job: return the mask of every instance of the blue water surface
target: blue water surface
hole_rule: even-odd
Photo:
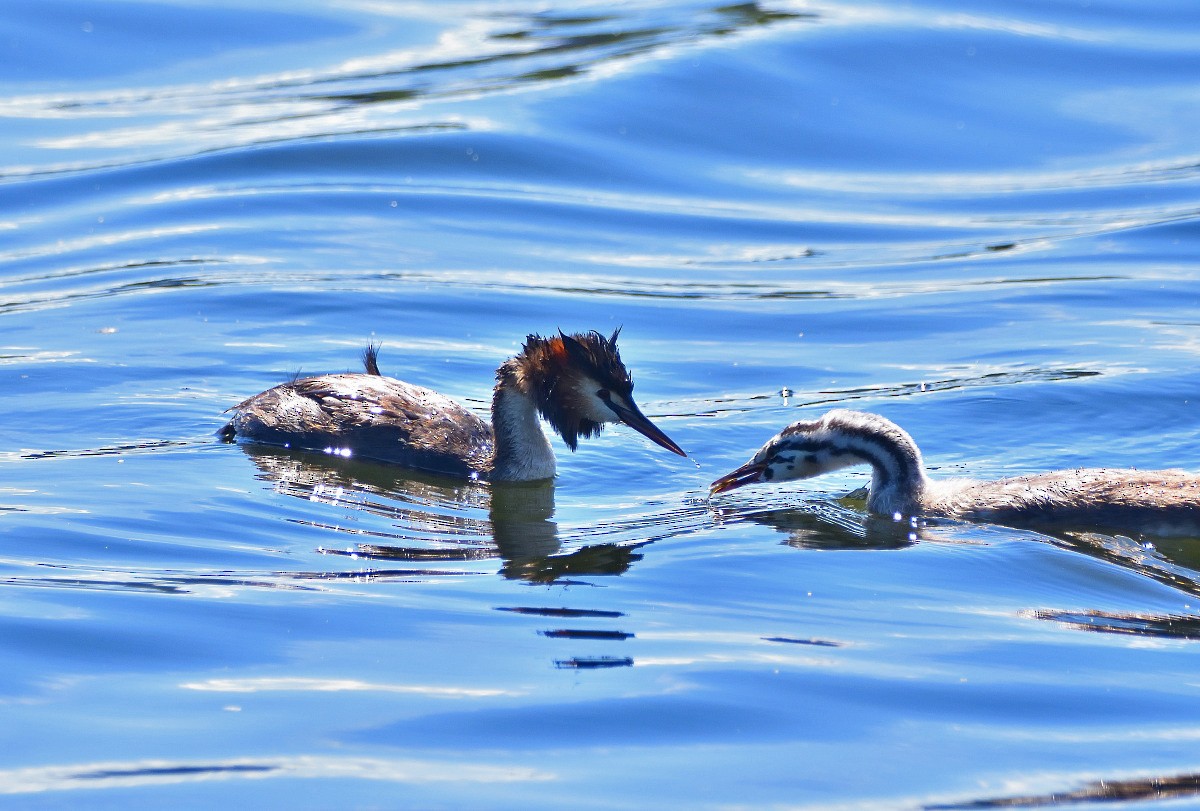
[[[1200,27],[1190,2],[753,3],[258,2],[19,0],[0,6],[0,437],[0,803],[17,808],[957,808],[1200,803],[1200,538],[1165,541],[964,524],[894,525],[839,497],[868,482],[861,468],[784,488],[749,488],[709,501],[708,485],[789,422],[841,406],[883,412],[918,439],[933,475],[991,477],[1073,466],[1200,467],[1200,59]],[[617,328],[641,407],[693,457],[681,460],[621,426],[570,451],[555,437],[560,473],[552,484],[486,487],[345,459],[219,441],[227,407],[298,374],[352,370],[365,343],[380,342],[384,373],[441,390],[485,415],[497,366],[531,334]]]

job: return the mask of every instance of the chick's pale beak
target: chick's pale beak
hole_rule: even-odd
[[[662,431],[643,415],[631,401],[631,407],[627,408],[614,402],[608,402],[609,406],[622,422],[645,436],[657,444],[681,456],[687,456],[686,452],[682,449]]]
[[[766,468],[765,463],[752,461],[720,477],[710,485],[710,494],[716,494],[730,490],[749,484],[762,481],[762,475]]]

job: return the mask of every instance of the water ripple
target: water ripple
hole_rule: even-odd
[[[657,53],[727,37],[742,30],[814,17],[810,12],[769,10],[752,3],[698,7],[693,14],[660,19],[652,7],[624,7],[619,15],[609,6],[602,13],[496,12],[493,7],[472,8],[456,27],[443,30],[433,43],[351,57],[335,64],[252,76],[224,77],[208,83],[17,95],[0,98],[0,117],[37,121],[58,120],[135,123],[38,138],[32,144],[39,152],[116,152],[119,156],[94,160],[0,166],[0,180],[131,165],[185,155],[334,136],[401,133],[461,129],[486,130],[496,126],[485,117],[430,112],[430,102],[501,93],[628,67],[631,60],[652,58]]]
[[[551,772],[511,765],[465,764],[456,759],[445,761],[354,757],[320,754],[202,761],[157,759],[153,760],[109,761],[0,770],[0,793],[12,795],[83,789],[126,789],[135,787],[164,786],[214,780],[282,778],[364,779],[417,784],[445,782],[494,783],[542,782],[554,778]]]

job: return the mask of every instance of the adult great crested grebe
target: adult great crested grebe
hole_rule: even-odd
[[[619,327],[608,339],[596,332],[548,337],[529,335],[521,352],[498,367],[491,408],[493,421],[490,425],[458,403],[434,391],[380,375],[375,346],[363,353],[366,373],[331,374],[301,379],[272,388],[233,406],[234,415],[222,430],[222,436],[382,461],[444,474],[497,481],[532,481],[555,476],[555,456],[537,418],[540,413],[574,451],[579,437],[598,435],[605,423],[622,422],[673,453],[686,456],[682,449],[640,412],[632,397],[633,382],[616,349]]]
[[[1176,470],[1090,469],[1061,470],[993,481],[956,480],[934,481],[926,475],[918,446],[903,429],[880,415],[849,410],[833,410],[816,420],[795,422],[767,442],[750,461],[711,483],[713,495],[752,483],[804,479],[853,465],[870,464],[873,474],[867,504],[869,511],[886,516],[938,516],[990,522],[1014,526],[1066,529],[1098,528],[1137,535],[1160,536],[1200,536],[1200,476]]]

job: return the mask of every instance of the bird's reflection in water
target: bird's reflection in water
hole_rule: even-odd
[[[481,484],[383,465],[263,445],[241,444],[241,448],[260,469],[260,478],[272,482],[277,491],[308,502],[356,511],[346,521],[332,521],[327,508],[316,509],[295,521],[350,536],[354,543],[337,548],[321,547],[324,553],[373,560],[434,562],[502,558],[501,572],[505,577],[541,582],[561,582],[569,575],[620,574],[641,557],[628,545],[602,543],[563,553],[555,517],[554,481]],[[356,513],[383,518],[385,523],[356,520]]]
[[[1114,563],[1152,578],[1192,595],[1200,596],[1200,538],[1180,538],[1145,540],[1136,540],[1125,536],[1082,531],[1051,534],[1058,546]]]
[[[783,508],[764,506],[717,510],[717,521],[750,521],[768,526],[787,535],[786,544],[798,549],[821,550],[868,550],[901,549],[926,539],[944,542],[960,534],[952,528],[961,526],[967,534],[977,525],[948,519],[893,521],[866,513],[865,490],[857,490],[837,500],[802,500]],[[1176,538],[1139,541],[1123,536],[1090,531],[1057,531],[1036,533],[1013,528],[1014,533],[1116,565],[1161,583],[1191,597],[1200,598],[1200,538]],[[1056,622],[1078,630],[1178,640],[1200,640],[1200,615],[1184,613],[1163,614],[1130,612],[1118,613],[1097,609],[1069,609],[1037,608],[1022,612],[1024,616],[1039,620]]]
[[[1135,541],[1127,537],[1090,532],[1065,532],[1052,535],[1055,545],[1112,563],[1168,586],[1191,598],[1186,604],[1194,604],[1194,598],[1200,598],[1200,560],[1196,555],[1200,539],[1183,539],[1157,540],[1153,543]],[[1185,613],[1168,613],[1115,612],[1098,609],[1065,609],[1041,608],[1028,612],[1029,617],[1056,622],[1078,630],[1163,639],[1200,640],[1200,615]]]
[[[716,508],[716,521],[749,521],[770,527],[787,536],[785,543],[797,549],[832,550],[867,550],[900,549],[913,545],[920,538],[920,528],[907,521],[894,521],[865,513],[865,491],[859,490],[833,501],[802,501],[780,508],[777,497],[766,504],[733,510]]]
[[[1116,802],[1128,808],[1130,803],[1141,803],[1194,800],[1200,796],[1200,773],[1185,772],[1123,779],[1115,777],[1092,781],[1077,787],[1040,795],[1028,794],[975,798],[956,803],[924,805],[925,811],[965,811],[985,809],[1040,808],[1105,804],[1110,807]],[[1178,804],[1174,807],[1185,807]]]
[[[584,547],[572,553],[559,555],[517,556],[505,555],[505,561],[501,571],[506,577],[544,583],[554,582],[564,584],[570,582],[564,579],[571,575],[612,575],[624,573],[635,562],[642,559],[642,555],[634,551],[636,546],[603,543]]]

